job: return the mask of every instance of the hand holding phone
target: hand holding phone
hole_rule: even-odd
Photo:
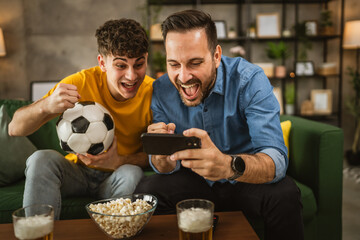
[[[194,149],[201,148],[201,140],[196,137],[187,137],[181,134],[176,134],[154,133],[143,133],[141,136],[144,152],[148,154],[157,155],[170,155],[178,151],[189,149]]]

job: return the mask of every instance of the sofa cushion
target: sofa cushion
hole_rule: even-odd
[[[24,172],[26,165],[26,161],[29,156],[35,151],[36,151],[36,147],[25,137],[10,137],[8,134],[8,126],[10,119],[8,115],[3,104],[0,108],[0,146],[2,146],[0,149],[0,186],[5,186],[12,183],[17,181],[24,177]]]
[[[0,223],[8,223],[12,222],[12,215],[11,217],[12,212],[16,210],[17,209],[22,207],[23,196],[24,186],[25,180],[21,180],[13,184],[11,184],[5,187],[0,187]]]
[[[59,141],[56,130],[56,124],[58,117],[56,117],[42,126],[35,132],[27,137],[35,146],[38,149],[53,149],[65,155],[68,154],[62,150],[60,146]],[[10,118],[11,118],[16,110],[21,107],[28,105],[32,103],[31,101],[15,100],[11,99],[6,99],[4,100],[0,100],[0,105],[4,105]],[[46,139],[46,141],[43,140]]]
[[[303,207],[302,213],[304,222],[308,221],[312,219],[316,216],[317,210],[317,204],[316,199],[312,190],[307,186],[294,179],[294,181],[299,188],[301,192],[301,199]]]
[[[286,120],[286,121],[281,122],[281,128],[283,133],[283,137],[285,145],[287,147],[288,153],[288,157],[289,155],[289,139],[291,126],[291,122],[290,120]]]

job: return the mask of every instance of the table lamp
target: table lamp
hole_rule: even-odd
[[[6,54],[5,43],[3,35],[3,32],[1,28],[0,29],[0,57],[5,56]]]
[[[346,49],[356,49],[356,71],[358,74],[359,70],[359,66],[360,46],[360,20],[353,20],[355,21],[350,21],[346,22],[345,26],[343,42],[343,48]]]

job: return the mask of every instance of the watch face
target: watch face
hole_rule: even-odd
[[[234,161],[234,166],[237,171],[243,173],[245,170],[245,163],[241,157],[236,157]]]

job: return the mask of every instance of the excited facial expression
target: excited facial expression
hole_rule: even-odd
[[[204,29],[197,29],[184,32],[168,32],[166,38],[165,44],[167,61],[167,70],[170,80],[177,89],[184,104],[188,106],[195,106],[201,103],[204,98],[208,95],[216,80],[216,68],[220,65],[221,55],[221,47],[218,45],[213,56],[209,49],[206,34]]]
[[[129,58],[125,56],[117,56],[109,55],[105,56],[99,55],[98,58],[99,65],[103,72],[107,72],[107,83],[110,92],[113,98],[119,101],[124,101],[133,98],[136,94],[145,77],[147,64],[147,59],[148,55],[147,53],[142,56],[137,58]]]

